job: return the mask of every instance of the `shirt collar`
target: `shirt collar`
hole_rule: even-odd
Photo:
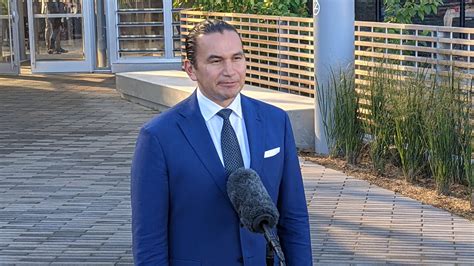
[[[201,92],[199,88],[197,90],[197,98],[200,109],[204,119],[206,122],[209,120],[220,111],[223,107],[217,104],[208,98]],[[233,101],[227,108],[227,109],[231,109],[239,118],[243,118],[242,117],[241,99],[240,92]]]

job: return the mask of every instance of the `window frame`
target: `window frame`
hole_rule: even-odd
[[[164,37],[164,44],[165,48],[163,57],[148,56],[128,57],[120,57],[119,53],[119,15],[118,0],[112,0],[107,2],[107,12],[108,16],[107,20],[108,40],[110,55],[111,65],[118,64],[125,64],[157,63],[177,63],[181,61],[181,58],[173,56],[173,44],[172,5],[172,0],[163,0],[163,15]]]

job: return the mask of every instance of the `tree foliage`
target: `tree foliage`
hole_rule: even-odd
[[[307,9],[307,0],[242,0],[238,1],[218,0],[177,0],[173,2],[175,7],[197,8],[204,11],[221,12],[243,13],[254,14],[284,16],[293,16],[306,17],[310,15]]]
[[[428,15],[433,14],[437,14],[437,8],[444,2],[441,0],[384,0],[385,14],[385,21],[388,22],[411,24],[414,17],[423,20]]]

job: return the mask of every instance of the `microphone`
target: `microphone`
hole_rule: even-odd
[[[285,259],[278,238],[271,229],[276,226],[279,218],[279,213],[277,209],[257,173],[251,169],[239,168],[230,175],[227,182],[227,192],[231,202],[239,217],[241,222],[249,231],[257,233],[263,233],[268,243],[276,253],[280,261],[280,265],[285,265]]]

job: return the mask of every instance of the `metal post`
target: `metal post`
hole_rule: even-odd
[[[314,5],[315,9],[319,6],[319,14],[314,11],[314,37],[315,51],[314,56],[316,79],[318,83],[325,86],[318,86],[327,89],[327,85],[330,80],[331,70],[336,72],[340,69],[347,69],[348,66],[353,66],[354,62],[354,38],[355,4],[354,0],[314,0]],[[323,125],[323,115],[320,111],[317,96],[326,93],[315,90],[315,153],[328,154],[329,150],[327,143],[327,137]]]
[[[471,197],[470,208],[473,213],[474,211],[474,188],[471,188]]]
[[[382,0],[375,0],[376,10],[376,21],[379,22],[383,22],[382,9],[383,7]]]
[[[104,0],[95,0],[96,17],[96,21],[97,55],[97,65],[96,67],[100,68],[104,68],[108,66],[107,59],[107,49],[106,26],[106,22],[104,8]]]
[[[24,19],[27,14],[25,10],[25,5],[22,1],[18,1],[18,9],[19,29],[19,34],[20,42],[19,40],[20,46],[20,61],[27,60],[26,51],[25,32],[25,28]]]
[[[468,176],[469,176],[470,180],[470,186],[471,188],[470,193],[471,193],[470,208],[471,212],[474,212],[474,172],[473,174],[474,170],[472,168],[474,164],[474,159],[471,159],[470,163],[471,163],[469,170],[471,171]]]

